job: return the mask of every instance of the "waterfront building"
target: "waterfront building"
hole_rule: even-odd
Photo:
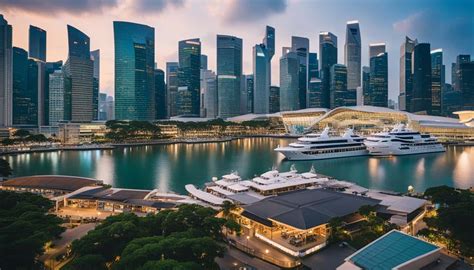
[[[48,119],[49,125],[54,126],[58,126],[59,123],[65,120],[65,109],[67,108],[66,104],[67,100],[65,89],[65,85],[64,76],[62,70],[56,70],[49,75],[49,99],[48,97],[49,103],[49,115]]]
[[[29,45],[28,49],[29,53],[29,57],[38,60],[45,62],[46,62],[46,55],[47,49],[46,51],[47,45],[46,40],[47,36],[47,32],[44,30],[38,27],[31,25],[29,27]]]
[[[280,58],[280,111],[292,111],[300,109],[299,98],[299,61],[298,57],[296,53],[291,51],[290,50]]]
[[[384,107],[388,107],[388,56],[385,47],[385,43],[381,43],[377,44],[370,44],[369,47],[370,76],[369,83],[368,92],[366,96],[364,96],[364,105]]]
[[[418,43],[414,48],[412,55],[412,78],[413,82],[412,91],[412,97],[410,101],[410,112],[422,112],[430,114],[431,112],[431,102],[432,98],[431,89],[431,64],[430,43]]]
[[[180,41],[178,51],[179,55],[178,84],[176,95],[176,113],[178,116],[191,117],[199,117],[200,113],[200,90],[201,48],[201,44],[200,39],[197,38]]]
[[[277,86],[270,86],[270,93],[269,100],[270,108],[269,113],[275,113],[280,111],[280,88]]]
[[[12,122],[13,104],[12,106],[13,96],[13,72],[12,55],[13,57],[12,48],[12,27],[4,17],[1,13],[0,16],[0,127],[7,127],[11,126]]]
[[[49,100],[49,96],[50,96],[49,92],[50,86],[49,88],[50,75],[56,71],[62,69],[63,63],[62,61],[57,61],[55,62],[46,62],[44,68],[44,77],[43,75],[44,80],[43,95],[44,99],[43,106],[43,122],[42,120],[43,125],[48,126],[50,125],[49,120],[50,116],[49,111],[50,110],[49,105],[50,104]]]
[[[155,93],[154,72],[155,50],[155,32],[154,28],[149,26],[130,22],[118,21],[114,21],[115,69],[115,117],[119,120],[153,120],[155,117]]]
[[[99,93],[99,111],[98,120],[101,121],[107,121],[108,117],[107,116],[107,94],[105,93]]]
[[[217,79],[218,87],[217,85],[218,93],[218,117],[223,119],[239,115],[240,111],[242,66],[242,39],[234,36],[222,35],[217,35]]]
[[[89,122],[93,120],[93,63],[90,57],[90,38],[84,33],[70,25],[67,26],[68,34],[68,50],[69,48],[68,58],[64,66],[64,73],[70,83],[71,99],[71,113],[70,118],[64,119],[74,122]],[[117,80],[117,71],[115,77]]]
[[[208,68],[208,56],[203,54],[201,54],[200,61],[200,69],[203,70],[207,70]]]
[[[342,106],[346,106],[347,84],[347,66],[339,64],[336,64],[331,67],[330,72],[330,107],[331,109]]]
[[[310,108],[322,108],[323,106],[322,99],[323,101],[322,84],[322,80],[316,77],[311,78],[311,79],[309,83],[307,101],[308,102],[307,107]]]
[[[163,70],[159,69],[155,69],[154,73],[155,81],[155,110],[156,116],[155,114],[155,119],[165,119],[169,118],[167,114],[167,98],[166,94],[167,94],[165,82],[165,74]]]
[[[253,74],[249,74],[251,75],[244,75],[244,83],[245,91],[247,94],[247,113],[254,113],[254,78]]]
[[[309,64],[309,39],[304,37],[292,36],[291,42],[292,42],[291,46],[291,50],[296,53],[299,62],[298,71],[298,97],[299,109],[303,109],[306,108],[307,102],[306,97],[307,99],[307,92],[309,80],[308,74],[309,70],[308,66]]]
[[[274,54],[275,48],[275,29],[267,25],[265,38],[261,44],[258,44],[253,47],[253,77],[254,75],[253,84],[253,95],[252,99],[255,104],[252,106],[254,113],[263,114],[269,112],[269,101],[271,78],[271,60]]]
[[[201,104],[201,118],[216,118],[218,109],[217,104],[217,85],[216,76],[215,72],[209,70],[205,70],[201,69],[201,98],[200,96]]]
[[[361,86],[361,38],[359,26],[359,21],[348,21],[346,25],[346,39],[344,49],[344,63],[347,67],[347,73],[348,71],[347,80],[347,87],[350,92],[356,91],[357,87]]]
[[[413,40],[406,36],[405,41],[401,44],[400,51],[400,78],[399,85],[400,83],[399,103],[398,101],[400,110],[406,111],[410,111],[411,106],[412,92],[413,85],[412,70],[412,54],[415,46],[418,42],[417,39]]]
[[[177,100],[176,95],[177,97],[178,79],[178,75],[179,63],[177,62],[167,62],[166,65],[166,82],[168,102],[168,114],[170,117],[177,116]]]
[[[331,80],[330,70],[333,65],[337,64],[337,36],[336,36],[330,32],[320,32],[319,37],[319,51],[320,57],[319,59],[320,77],[322,81],[322,88],[323,98],[322,107],[326,108],[330,108],[330,78]]]
[[[431,50],[431,95],[432,93],[431,100],[431,115],[442,115],[442,93],[445,86],[445,67],[443,64],[443,53],[442,49]]]
[[[100,80],[100,51],[98,48],[97,50],[91,51],[91,59],[93,62],[93,120],[98,120],[99,112],[99,102]]]
[[[470,61],[468,62],[460,63],[457,69],[458,83],[459,87],[458,87],[462,97],[462,110],[474,110],[474,61]]]
[[[316,53],[312,53],[310,52],[308,56],[308,80],[311,81],[311,79],[315,78],[319,78],[319,71],[318,54]]]

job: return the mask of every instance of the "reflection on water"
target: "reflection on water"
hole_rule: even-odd
[[[386,158],[360,157],[314,161],[286,161],[283,156],[273,151],[278,145],[285,145],[289,143],[287,139],[254,138],[222,143],[188,144],[130,147],[101,151],[97,150],[76,152],[68,151],[26,154],[7,157],[17,175],[53,174],[74,175],[98,178],[116,187],[149,189],[158,188],[164,191],[173,191],[184,193],[184,184],[193,183],[201,186],[215,176],[219,177],[231,171],[237,171],[244,179],[265,172],[275,166],[282,170],[288,170],[293,163],[299,171],[307,171],[313,165],[317,172],[343,180],[355,182],[366,187],[389,190],[404,191],[412,184],[419,192],[429,187],[443,184],[465,188],[474,186],[474,147],[449,146],[446,153],[440,153]]]

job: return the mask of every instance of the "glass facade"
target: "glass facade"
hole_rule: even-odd
[[[347,66],[339,64],[336,64],[331,67],[330,72],[330,108],[332,109],[337,107],[346,106],[345,101],[347,94]]]
[[[13,50],[13,125],[25,125],[30,124],[31,120],[29,117],[30,111],[30,107],[34,108],[28,88],[28,54],[25,50],[20,48],[14,47]]]
[[[345,55],[344,56],[344,62],[347,67],[348,75],[348,89],[354,90],[361,85],[361,38],[359,25],[359,21],[351,21],[347,22],[346,29],[346,40],[344,48]]]
[[[382,107],[388,107],[388,56],[385,50],[385,44],[369,44],[370,68],[370,76],[368,93],[364,98],[364,104],[366,105]]]
[[[270,64],[268,52],[264,44],[258,44],[253,47],[253,62],[254,84],[253,99],[252,97],[254,103],[253,108],[254,113],[259,114],[264,114],[269,113],[269,108],[270,74]]]
[[[187,40],[179,41],[179,58],[178,81],[177,95],[176,96],[177,115],[182,116],[195,117],[199,117],[200,113],[200,85],[201,53],[201,43],[199,39],[191,39]]]
[[[50,89],[49,85],[50,79],[50,75],[56,71],[62,69],[63,62],[62,61],[58,61],[56,62],[47,62],[45,63],[44,72],[44,100],[43,111],[44,119],[43,121],[44,125],[49,126],[50,124],[49,120],[50,118],[50,101],[49,103],[50,92],[49,94]]]
[[[61,70],[57,70],[49,75],[49,84],[48,82],[49,88],[49,117],[48,121],[51,126],[58,126],[59,122],[65,120],[64,116],[65,108],[65,91],[64,86],[65,86],[63,74]]]
[[[474,110],[474,60],[469,62],[459,64],[459,69],[458,71],[459,77],[460,93],[461,91],[463,105],[462,106],[463,110]]]
[[[151,120],[155,119],[155,83],[154,79],[155,41],[155,37],[154,28],[146,25],[138,24],[129,22],[115,21],[114,26],[115,62],[115,118],[119,120]]]
[[[292,36],[292,45],[291,50],[296,53],[299,61],[298,76],[298,89],[299,109],[303,109],[306,108],[307,102],[306,98],[307,94],[308,85],[309,79],[308,74],[309,68],[308,70],[309,60],[309,39],[302,37],[298,37]]]
[[[166,119],[168,118],[167,111],[167,94],[165,82],[165,74],[163,70],[159,69],[155,69],[154,75],[155,79],[155,112],[156,114],[155,119]]]
[[[271,86],[270,89],[270,94],[269,98],[270,102],[269,101],[270,107],[270,113],[275,113],[280,111],[280,88],[277,86]]]
[[[29,27],[29,57],[32,58],[46,62],[46,39],[47,35],[46,31],[38,27],[31,25]]]
[[[217,118],[217,86],[216,75],[213,71],[209,70],[201,70],[201,117],[212,118]]]
[[[249,75],[245,75],[245,90],[247,94],[247,113],[253,113],[254,111],[254,78],[253,74]]]
[[[222,35],[217,35],[217,61],[218,105],[218,117],[223,119],[236,116],[240,114],[241,87],[242,67],[242,39],[234,36]]]
[[[98,120],[99,116],[99,103],[100,81],[100,50],[95,50],[91,52],[91,58],[93,62],[93,120]]]
[[[12,122],[12,97],[13,93],[12,78],[12,26],[8,24],[8,21],[4,19],[3,15],[0,13],[0,127],[10,126]]]
[[[414,48],[412,56],[412,66],[413,82],[412,97],[410,101],[410,112],[422,112],[431,113],[431,66],[430,43],[418,43]]]
[[[178,72],[179,66],[178,62],[167,62],[166,65],[166,85],[167,89],[168,105],[168,114],[171,118],[172,117],[177,115],[177,104],[176,100],[178,84]]]
[[[291,111],[300,109],[299,98],[299,61],[298,57],[296,53],[290,51],[282,56],[280,59],[280,111]]]
[[[319,78],[319,68],[318,57],[317,53],[309,53],[308,76],[309,81],[314,78]]]
[[[319,62],[320,73],[320,77],[322,81],[322,89],[323,97],[322,108],[330,108],[330,81],[331,79],[330,70],[333,65],[337,64],[337,36],[329,32],[321,32],[319,35],[319,51],[320,55]]]
[[[322,83],[320,79],[318,78],[312,78],[309,83],[308,95],[307,99],[308,103],[308,108],[322,108],[323,106],[322,101],[323,103],[322,97],[323,99],[322,90]]]
[[[362,93],[363,97],[362,102],[363,105],[367,105],[366,103],[366,99],[368,103],[370,99],[370,67],[366,66],[365,65],[362,69]]]
[[[399,109],[405,111],[409,111],[411,106],[412,90],[413,85],[412,70],[412,54],[415,46],[418,42],[417,39],[413,40],[408,37],[405,37],[405,41],[402,44],[400,48],[400,79],[399,84],[400,88],[399,103]]]
[[[431,105],[431,115],[442,115],[442,89],[444,88],[445,80],[445,68],[443,64],[443,53],[441,49],[431,51],[431,79],[432,77],[431,86],[431,92],[432,96]]]

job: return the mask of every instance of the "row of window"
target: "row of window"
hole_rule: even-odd
[[[333,149],[327,149],[323,150],[311,151],[303,152],[304,154],[313,155],[323,154],[334,153],[351,152],[355,151],[366,150],[366,147],[364,146],[362,147],[349,148]]]

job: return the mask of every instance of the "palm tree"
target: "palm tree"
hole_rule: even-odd
[[[226,200],[225,200],[222,205],[222,210],[225,217],[228,217],[230,215],[231,211],[236,209],[238,207],[235,204],[230,201]]]

